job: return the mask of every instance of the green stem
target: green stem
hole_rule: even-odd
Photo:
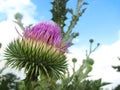
[[[67,30],[66,35],[69,35],[72,31],[72,30],[76,24],[77,20],[79,17],[79,13],[80,9],[82,6],[82,0],[78,0],[77,6],[75,12],[75,13],[72,17],[71,23],[69,27],[68,28],[68,32]]]

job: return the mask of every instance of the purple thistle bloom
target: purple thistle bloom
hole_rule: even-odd
[[[70,45],[69,44],[63,45],[62,40],[61,29],[60,28],[56,23],[52,22],[43,22],[39,23],[36,25],[30,28],[26,28],[24,32],[24,37],[27,39],[28,38],[32,40],[38,41],[42,41],[42,42],[55,47],[61,51],[64,52],[66,52],[67,49]]]

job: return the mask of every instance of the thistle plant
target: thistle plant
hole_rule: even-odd
[[[63,44],[61,35],[61,31],[57,24],[53,22],[41,22],[32,27],[26,28],[24,31],[24,32],[23,36],[11,42],[8,46],[5,51],[5,55],[6,59],[7,60],[6,65],[19,70],[24,69],[24,70],[26,74],[26,79],[33,81],[37,81],[38,80],[38,76],[44,76],[49,79],[53,77],[57,79],[62,78],[62,77],[66,71],[67,67],[67,65],[66,56],[63,54],[67,52],[67,48],[69,47],[69,43]]]
[[[86,49],[86,58],[84,59],[83,60],[82,64],[76,72],[75,68],[77,60],[78,59],[74,58],[72,59],[73,63],[73,73],[71,76],[67,67],[67,62],[65,54],[66,53],[68,52],[68,48],[72,45],[72,40],[78,36],[80,34],[77,32],[73,32],[73,30],[75,26],[84,12],[85,12],[86,8],[81,9],[83,6],[89,4],[81,0],[77,0],[77,3],[75,11],[72,9],[66,7],[67,3],[70,0],[53,0],[53,2],[51,2],[52,6],[51,12],[52,14],[52,18],[51,18],[53,22],[42,22],[35,25],[28,25],[28,27],[24,27],[22,20],[23,17],[22,14],[18,13],[15,14],[15,23],[18,24],[23,31],[23,35],[19,35],[22,36],[9,43],[8,46],[5,51],[5,55],[7,62],[6,61],[6,66],[10,66],[11,68],[15,68],[19,70],[24,70],[24,71],[26,75],[25,80],[20,82],[20,90],[89,90],[98,90],[103,84],[102,85],[101,79],[94,81],[92,81],[86,80],[89,75],[88,75],[92,70],[92,65],[94,64],[94,60],[89,56],[98,48],[99,44],[99,42],[95,48],[92,48],[92,45],[94,41],[95,40],[91,39],[89,40],[90,44],[90,48],[89,53]],[[66,25],[65,21],[68,19],[67,14],[67,13],[71,13],[71,18],[70,25]],[[62,82],[61,84],[57,84],[56,82],[59,78]],[[68,26],[67,30],[65,30],[64,26]],[[97,87],[97,89],[92,88]],[[97,85],[94,83],[98,83]],[[40,77],[40,79],[37,78]],[[67,72],[67,77],[66,75]]]
[[[52,7],[51,11],[52,15],[52,20],[55,22],[61,27],[63,39],[64,42],[71,42],[72,44],[72,40],[78,36],[80,34],[77,32],[78,33],[74,32],[73,31],[74,27],[76,26],[78,21],[79,21],[79,19],[85,11],[87,9],[85,8],[81,9],[84,5],[88,5],[88,4],[87,2],[83,2],[83,0],[77,0],[77,3],[75,11],[71,8],[67,7],[66,6],[69,0],[54,0],[52,3]],[[67,17],[68,12],[69,13],[71,14],[71,19],[70,24],[71,25],[67,25],[68,26],[68,28],[66,31],[64,28],[66,25],[66,23],[64,22],[68,19],[70,19],[70,18]]]
[[[72,59],[73,65],[73,72],[71,76],[69,73],[69,72],[68,70],[67,76],[66,76],[61,80],[61,84],[56,85],[57,89],[53,89],[56,90],[100,90],[101,87],[105,85],[109,84],[111,83],[102,82],[102,81],[101,79],[95,80],[90,80],[88,79],[89,75],[89,74],[92,70],[92,69],[94,62],[94,61],[90,56],[98,47],[100,44],[97,44],[97,46],[93,48],[92,47],[93,41],[95,40],[91,39],[89,40],[90,42],[90,46],[89,53],[86,53],[86,58],[84,59],[83,60],[82,64],[77,71],[76,69],[75,71],[75,67],[77,63],[77,59],[75,58]]]
[[[62,78],[67,69],[67,65],[66,56],[63,54],[67,52],[67,48],[72,45],[72,39],[79,35],[77,34],[79,33],[71,33],[72,28],[73,29],[77,22],[79,17],[82,15],[83,9],[82,12],[81,13],[79,5],[77,5],[76,12],[78,13],[73,13],[73,10],[68,8],[66,8],[66,3],[67,5],[68,0],[61,0],[63,1],[58,0],[54,0],[52,3],[53,7],[51,11],[53,15],[52,20],[58,24],[56,26],[55,23],[42,23],[32,27],[30,26],[29,25],[26,29],[22,21],[23,16],[19,13],[16,13],[14,22],[20,26],[20,27],[23,31],[23,35],[19,35],[23,37],[17,39],[10,43],[6,49],[5,54],[6,59],[7,61],[6,65],[15,68],[20,69],[18,70],[24,69],[24,70],[26,74],[26,78],[25,80],[29,82],[29,80],[32,81],[36,81],[38,80],[38,76],[42,76],[40,78],[43,76],[47,77],[48,79],[49,80],[54,77],[54,81],[55,80]],[[69,12],[73,15],[70,26],[69,30],[66,33],[64,30],[65,24],[66,26],[65,21],[67,18],[66,14]],[[80,5],[81,6],[83,5],[82,0],[78,0],[78,2]],[[79,12],[79,14],[76,18],[76,16]]]

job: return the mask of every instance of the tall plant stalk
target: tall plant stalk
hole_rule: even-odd
[[[72,34],[72,32],[75,26],[79,20],[80,16],[83,16],[81,15],[85,12],[86,8],[84,8],[81,10],[79,9],[81,9],[83,5],[87,5],[88,3],[81,1],[83,0],[78,0],[77,2],[76,9],[77,10],[73,11],[74,10],[66,7],[68,0],[55,0],[52,2],[52,6],[53,6],[51,10],[52,16],[52,20],[56,22],[61,27],[62,31],[63,38],[63,42],[69,42],[69,40],[72,44],[72,40],[78,36],[80,34],[78,32],[76,33],[73,32]],[[72,18],[70,22],[70,25],[68,25],[68,29],[66,32],[64,29],[65,25],[66,26],[65,22],[68,18],[67,15],[68,11],[70,14],[71,12]]]

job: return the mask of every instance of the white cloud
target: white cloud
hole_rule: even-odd
[[[24,16],[24,21],[23,19],[24,23],[29,23],[33,22],[34,24],[35,21],[33,17],[33,15],[34,17],[36,13],[35,12],[36,7],[33,3],[32,4],[30,0],[1,0],[0,3],[0,13],[4,13],[7,17],[7,20],[13,20],[14,14],[18,12],[22,13]]]
[[[0,42],[2,42],[3,46],[4,47],[9,41],[13,39],[17,36],[19,35],[16,33],[15,27],[15,23],[13,23],[15,13],[19,12],[24,15],[23,22],[26,24],[31,23],[35,23],[36,21],[34,18],[34,17],[36,13],[35,11],[36,7],[30,0],[0,0],[0,14],[2,14],[6,15],[6,19],[1,21],[0,24],[0,29],[1,27],[0,32]]]
[[[119,57],[120,55],[120,46],[119,48],[120,44],[120,40],[117,41],[111,45],[102,45],[92,56],[95,60],[95,64],[93,68],[94,68],[92,74],[95,76],[93,77],[98,77],[96,78],[100,77],[104,80],[102,81],[111,82],[114,84],[114,85],[118,83],[118,81],[120,85],[120,73],[116,72],[116,70],[111,67],[113,66],[120,65],[120,62],[117,57]]]

